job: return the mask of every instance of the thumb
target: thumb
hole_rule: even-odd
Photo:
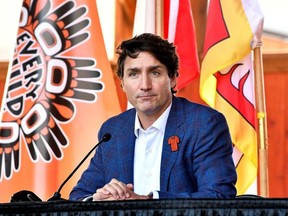
[[[134,185],[132,183],[128,183],[127,186],[130,190],[134,190]]]

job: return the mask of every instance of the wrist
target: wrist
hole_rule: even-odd
[[[153,193],[152,192],[147,195],[142,195],[141,194],[140,199],[142,199],[146,200],[153,199]]]
[[[151,192],[147,195],[148,197],[148,199],[153,199],[153,192]]]

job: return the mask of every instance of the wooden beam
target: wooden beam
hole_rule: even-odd
[[[190,0],[194,20],[196,35],[197,42],[198,54],[200,64],[201,64],[203,56],[202,56],[204,45],[205,33],[206,29],[206,25],[207,11],[208,1],[206,0]]]
[[[5,61],[1,62],[0,63],[0,80],[5,80],[6,78],[6,76],[8,69],[9,62]]]
[[[275,72],[279,73],[279,72],[283,73],[287,73],[288,71],[288,53],[275,53],[271,54],[263,54],[263,65],[264,73],[275,73]]]

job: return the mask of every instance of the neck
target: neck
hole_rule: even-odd
[[[141,125],[144,130],[145,130],[151,126],[158,118],[159,117],[155,118],[155,117],[153,118],[146,116],[141,117],[138,115],[139,120]]]

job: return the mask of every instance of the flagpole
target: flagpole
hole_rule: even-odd
[[[255,80],[255,85],[256,103],[257,115],[259,130],[258,138],[259,142],[258,148],[259,156],[259,172],[260,196],[267,197],[269,196],[268,171],[268,143],[266,109],[265,95],[264,84],[263,65],[262,58],[262,54],[261,47],[263,43],[259,42],[254,50],[254,58]]]
[[[155,3],[155,33],[160,36],[163,37],[164,35],[164,23],[163,25],[164,17],[163,19],[164,15],[164,9],[163,11],[164,6],[163,0],[156,0]]]

